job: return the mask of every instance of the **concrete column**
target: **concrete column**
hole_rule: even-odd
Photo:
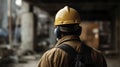
[[[120,56],[120,7],[119,5],[116,9],[115,14],[116,18],[115,23],[116,21],[115,26],[115,40],[116,50],[119,54]]]
[[[28,3],[24,2],[23,1],[22,9],[21,22],[21,39],[22,43],[21,44],[19,52],[18,50],[18,55],[22,55],[24,52],[29,51],[33,51],[34,37],[34,17],[33,13],[29,11],[30,9],[30,5]]]
[[[8,0],[8,25],[9,37],[9,44],[12,45],[12,0]]]
[[[7,26],[8,28],[8,23],[7,10],[7,1],[9,0],[2,0],[2,5],[3,13],[2,24],[2,28],[5,28],[3,29],[8,30]],[[1,9],[0,8],[0,10],[1,10]]]
[[[33,45],[34,41],[33,43],[34,39],[33,41],[34,37],[34,23],[33,14],[31,13],[24,13],[26,14],[22,15],[21,20],[21,30],[22,40],[21,49],[26,51],[27,50],[31,50],[32,52],[33,48]]]

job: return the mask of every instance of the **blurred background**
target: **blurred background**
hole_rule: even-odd
[[[0,67],[37,67],[38,62],[42,54],[47,50],[51,48],[55,45],[56,42],[56,38],[53,32],[54,30],[54,19],[55,15],[59,9],[63,8],[66,5],[76,9],[80,14],[81,18],[81,22],[83,22],[79,25],[82,26],[82,33],[80,37],[82,41],[84,41],[88,45],[101,51],[104,55],[108,65],[108,67],[120,67],[120,2],[117,0],[0,0]]]

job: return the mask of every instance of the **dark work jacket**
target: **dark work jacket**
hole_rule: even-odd
[[[63,50],[59,48],[55,48],[58,46],[64,44],[70,45],[72,47],[78,52],[80,51],[81,47],[81,41],[75,40],[79,38],[76,36],[65,36],[59,40],[58,41],[54,48],[51,49],[45,52],[40,59],[38,66],[39,67],[70,67],[70,65],[71,61],[69,61],[70,57],[69,59],[69,54]],[[89,53],[91,57],[89,58],[92,59],[94,67],[107,67],[106,61],[105,60],[102,54],[97,50],[93,48],[89,47],[89,48],[93,49],[91,51],[91,53]]]

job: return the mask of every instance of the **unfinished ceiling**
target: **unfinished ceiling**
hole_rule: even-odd
[[[45,10],[49,13],[54,16],[57,11],[67,5],[68,6],[70,6],[74,8],[78,11],[79,11],[80,14],[82,19],[85,20],[109,20],[114,16],[114,12],[117,7],[119,6],[120,2],[117,2],[117,0],[104,0],[106,1],[102,0],[96,0],[98,1],[94,0],[23,0],[26,1],[31,4],[35,6],[37,6],[44,10]]]

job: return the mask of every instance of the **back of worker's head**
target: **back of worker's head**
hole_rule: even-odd
[[[81,22],[79,14],[76,10],[67,6],[63,7],[65,8],[60,9],[57,13],[55,17],[55,21],[54,26],[55,24],[55,28],[54,32],[58,39],[59,39],[63,36],[68,35],[72,35],[79,36],[81,32],[81,27],[79,25]]]

